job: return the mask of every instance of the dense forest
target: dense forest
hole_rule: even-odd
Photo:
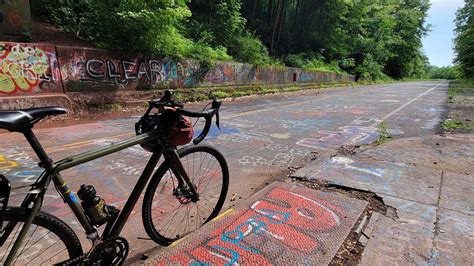
[[[456,26],[455,32],[456,36],[454,42],[455,46],[454,46],[456,54],[455,62],[457,63],[460,75],[466,78],[474,78],[474,1],[470,0],[465,0],[465,4],[462,8],[457,11],[455,20]]]
[[[189,57],[204,61],[217,60],[232,60],[260,65],[291,66],[314,69],[349,73],[366,80],[416,78],[425,77],[430,70],[427,58],[423,55],[421,39],[428,31],[425,21],[430,4],[428,0],[213,0],[151,0],[147,1],[125,0],[36,0],[31,2],[33,14],[85,39],[93,42],[97,47],[155,54],[160,56]],[[464,30],[466,22],[461,19],[458,23],[458,39],[468,43],[473,40],[462,36],[464,31],[472,31],[472,27]],[[463,64],[462,53],[458,53],[458,61]]]

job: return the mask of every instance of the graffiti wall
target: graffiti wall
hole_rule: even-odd
[[[73,47],[57,47],[57,51],[63,80],[66,91],[129,90],[144,90],[154,88],[168,88],[187,87],[248,85],[253,84],[260,85],[306,83],[316,83],[346,81],[354,81],[352,76],[310,71],[305,71],[295,68],[256,67],[248,64],[229,62],[219,62],[210,69],[202,70],[198,61],[188,59],[178,60],[167,58],[152,58],[136,55],[119,53],[95,49],[80,49]]]
[[[22,35],[26,27],[31,23],[31,19],[30,10],[29,0],[0,0],[0,35]]]
[[[19,95],[41,93],[63,92],[60,73],[55,51],[55,47],[51,45],[13,43],[5,42],[0,42],[0,95]]]
[[[179,88],[213,86],[266,85],[282,85],[287,84],[353,81],[353,76],[311,71],[306,71],[296,68],[276,67],[259,67],[241,63],[229,62],[219,62],[210,68],[201,66],[198,61],[189,59],[155,58],[135,54],[121,53],[105,50],[74,47],[55,46],[46,44],[0,42],[0,96],[15,96],[40,93],[85,92],[108,91],[129,91],[146,90],[158,88]]]
[[[196,61],[188,60],[183,60],[179,61],[167,58],[163,59],[149,58],[134,55],[122,54],[118,54],[110,51],[94,49],[78,49],[74,47],[62,47],[58,46],[57,49],[59,60],[61,67],[61,73],[66,91],[111,90],[136,90],[153,88],[176,87],[189,87],[195,85],[192,74],[199,66]]]

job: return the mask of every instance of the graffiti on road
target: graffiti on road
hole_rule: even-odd
[[[368,144],[376,140],[380,136],[376,128],[353,126],[346,126],[342,127],[339,127],[339,131],[329,131],[323,130],[319,131],[310,138],[305,138],[295,143],[299,145],[311,148],[326,150],[332,150],[344,145],[361,145]]]
[[[324,243],[318,241],[314,234],[335,231],[341,224],[341,216],[345,215],[344,211],[322,199],[310,198],[299,193],[280,188],[272,188],[264,199],[255,201],[248,210],[240,212],[226,223],[222,224],[203,240],[192,244],[181,251],[168,258],[167,263],[176,264],[208,265],[212,264],[221,265],[231,265],[244,262],[250,264],[267,265],[272,264],[272,258],[264,255],[269,253],[282,252],[300,256],[314,253],[324,249]]]

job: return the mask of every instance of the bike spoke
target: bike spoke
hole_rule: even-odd
[[[31,239],[33,235],[36,231],[38,227],[37,225],[35,228],[28,239],[28,240],[23,247],[23,248],[18,255],[14,262],[16,262],[16,261],[25,250],[26,247]],[[28,247],[27,251],[29,249]],[[31,246],[30,247],[31,249]]]
[[[32,261],[38,257],[39,256],[43,254],[41,253],[44,253],[52,247],[57,243],[62,240],[58,239],[56,242],[51,245],[47,246],[49,247],[47,248],[40,253],[38,253],[33,259],[29,260]],[[52,258],[51,256],[49,259]]]
[[[55,257],[60,254],[64,252],[65,251],[67,251],[66,247],[64,248],[57,253],[52,256],[49,258],[48,259],[48,260],[54,257]],[[46,259],[45,262],[47,261]],[[60,241],[59,239],[58,241]]]
[[[12,241],[11,240],[2,258],[2,262],[3,261],[5,260],[5,256],[9,253],[8,252],[15,241],[17,237],[17,234],[19,234],[19,229],[21,228],[21,224],[18,224],[17,230],[15,232],[13,236]]]

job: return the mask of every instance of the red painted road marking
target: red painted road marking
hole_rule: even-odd
[[[310,198],[299,193],[276,187],[270,190],[265,198],[255,201],[247,210],[239,212],[215,229],[210,235],[199,241],[195,241],[188,245],[178,246],[179,252],[167,258],[166,262],[160,261],[157,265],[174,264],[187,264],[191,263],[204,264],[228,265],[245,262],[247,264],[270,265],[271,261],[266,255],[272,249],[284,250],[297,256],[302,256],[320,251],[323,244],[312,236],[312,232],[329,232],[341,226],[340,216],[345,215],[343,210],[323,200],[314,197]]]

